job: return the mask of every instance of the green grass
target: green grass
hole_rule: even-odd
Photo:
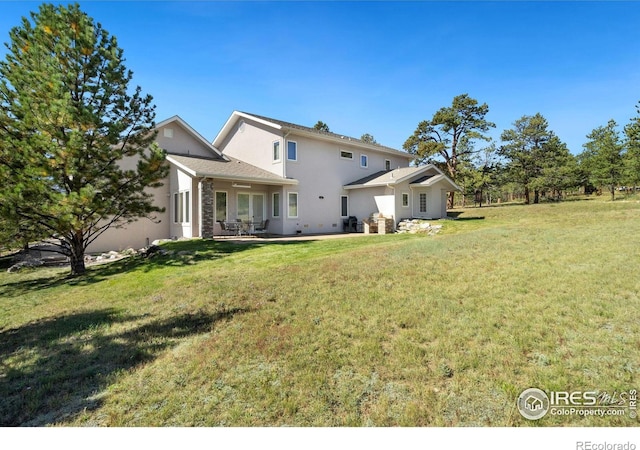
[[[540,205],[507,205],[456,210],[457,221],[442,221],[444,228],[437,236],[387,235],[322,241],[239,244],[221,241],[170,242],[167,247],[193,254],[148,260],[131,259],[92,268],[84,279],[69,279],[63,269],[45,269],[17,274],[0,273],[0,425],[217,426],[630,426],[638,423],[628,417],[547,417],[535,423],[521,418],[514,404],[522,389],[620,391],[638,387],[640,350],[640,203],[636,200],[609,202],[600,199]]]

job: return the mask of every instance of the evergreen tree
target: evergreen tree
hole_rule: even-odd
[[[330,132],[329,126],[325,123],[319,120],[314,126],[313,128],[319,131],[326,132]]]
[[[630,123],[624,128],[626,150],[624,160],[624,164],[625,174],[624,178],[627,185],[632,186],[634,189],[640,185],[640,116],[632,119]],[[640,115],[640,102],[637,107],[637,111]]]
[[[583,163],[583,166],[591,182],[597,186],[607,186],[611,195],[611,201],[615,200],[615,189],[622,182],[624,171],[624,166],[623,151],[624,147],[617,129],[617,123],[613,120],[609,120],[608,125],[595,128],[587,137],[589,141],[583,145],[585,149],[581,158]]]
[[[572,176],[574,172],[572,168],[573,160],[566,146],[548,127],[548,121],[539,113],[538,113],[532,116],[524,116],[514,122],[513,128],[505,130],[500,137],[504,144],[499,148],[498,153],[507,160],[506,170],[510,181],[517,183],[522,187],[526,204],[530,203],[530,192],[534,191],[534,203],[538,203],[541,193],[547,190],[556,191],[556,197],[560,191],[569,187],[575,182]]]
[[[363,142],[371,144],[377,144],[379,143],[375,140],[374,136],[368,133],[366,133],[361,136],[360,140]]]
[[[123,51],[118,47],[116,39],[80,9],[79,5],[57,6],[44,4],[29,18],[23,18],[21,26],[11,29],[5,62],[0,60],[0,176],[3,182],[0,188],[0,215],[12,224],[10,229],[27,233],[29,238],[51,237],[59,240],[60,251],[70,257],[72,275],[84,274],[84,252],[87,246],[109,227],[121,226],[140,217],[149,217],[160,209],[152,204],[152,195],[144,189],[158,187],[168,171],[162,151],[153,143],[155,110],[151,96],[142,94],[140,86],[129,92],[132,73],[124,65]]]
[[[486,141],[490,139],[484,134],[496,125],[484,119],[489,110],[487,103],[478,105],[478,101],[466,94],[455,96],[450,107],[444,107],[437,111],[430,120],[420,122],[413,134],[405,141],[403,148],[414,156],[416,164],[432,163],[434,156],[440,156],[444,161],[448,175],[457,182],[459,159],[478,151],[474,149],[473,142],[478,139]],[[454,197],[454,192],[449,192],[448,207],[453,207]],[[464,146],[458,145],[462,142],[467,142]]]

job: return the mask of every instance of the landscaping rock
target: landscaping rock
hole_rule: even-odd
[[[420,219],[405,219],[400,221],[397,231],[398,233],[421,234],[433,235],[439,232],[443,225],[432,225],[429,221]]]
[[[31,268],[38,267],[44,265],[44,263],[41,259],[33,258],[28,258],[10,266],[7,270],[8,273],[14,273],[26,268]]]

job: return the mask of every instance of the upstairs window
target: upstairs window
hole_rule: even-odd
[[[291,161],[297,161],[297,143],[293,141],[288,141],[287,144],[287,159]]]
[[[360,158],[360,166],[363,168],[368,168],[368,156],[366,155],[361,155]]]
[[[273,141],[273,161],[275,162],[280,161],[280,143],[279,141],[275,141],[274,143]]]
[[[391,161],[389,160],[385,160],[385,170],[388,171],[392,169],[390,169],[391,167]]]

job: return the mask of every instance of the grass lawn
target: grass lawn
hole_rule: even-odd
[[[520,417],[515,399],[524,388],[537,387],[544,390],[621,392],[640,387],[640,202],[636,200],[609,202],[598,199],[539,205],[510,205],[456,210],[457,221],[443,221],[443,231],[436,236],[390,235],[319,241],[242,244],[211,240],[168,243],[167,248],[191,253],[148,260],[130,259],[91,268],[84,279],[68,279],[66,269],[40,269],[16,274],[0,273],[0,425],[191,426],[636,426],[639,421],[628,417],[551,416],[533,422]]]

